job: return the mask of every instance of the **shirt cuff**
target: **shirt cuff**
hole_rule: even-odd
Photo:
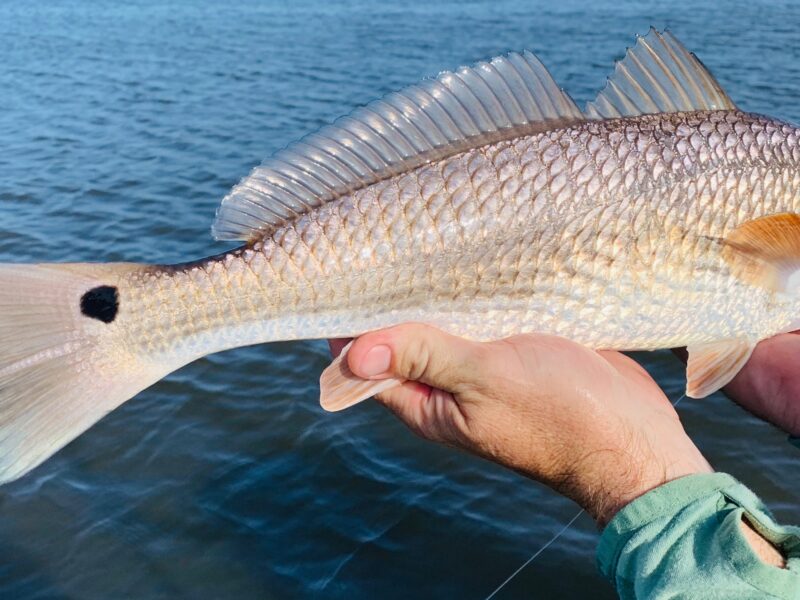
[[[602,533],[597,554],[598,565],[602,573],[614,583],[622,597],[627,596],[622,589],[668,593],[674,588],[684,589],[695,581],[698,586],[720,586],[719,591],[733,585],[737,577],[743,586],[779,598],[800,598],[800,528],[778,526],[765,507],[755,495],[731,476],[723,473],[688,475],[667,483],[637,498],[617,513]],[[787,569],[781,569],[764,563],[755,553],[742,532],[740,522],[743,517],[765,538],[778,547],[787,559]]]

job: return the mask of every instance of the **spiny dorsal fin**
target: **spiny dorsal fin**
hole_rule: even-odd
[[[706,110],[727,110],[737,108],[708,70],[696,56],[690,52],[668,31],[661,33],[652,28],[645,37],[637,37],[637,42],[616,65],[614,73],[608,78],[606,86],[593,102],[587,104],[585,112],[588,118],[597,119],[615,118],[665,112],[686,112]]]
[[[541,62],[531,52],[513,53],[440,75],[386,96],[361,108],[280,151],[250,173],[222,200],[212,231],[218,240],[255,239],[285,222],[352,191],[424,164],[487,143],[543,131],[584,119],[574,102],[555,82]]]

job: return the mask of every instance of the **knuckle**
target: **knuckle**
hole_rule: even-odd
[[[495,364],[497,359],[496,349],[494,345],[490,343],[478,343],[473,346],[470,351],[464,358],[460,366],[461,380],[459,384],[466,390],[483,393],[496,377],[497,369]]]
[[[429,374],[431,354],[429,344],[422,338],[415,336],[410,339],[402,356],[401,369],[402,375],[408,379],[417,381],[424,378]]]

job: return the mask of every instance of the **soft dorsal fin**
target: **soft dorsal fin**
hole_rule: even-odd
[[[665,112],[682,112],[736,109],[735,105],[708,70],[696,56],[690,52],[668,31],[661,33],[652,28],[645,37],[637,37],[637,42],[616,65],[614,73],[608,78],[606,86],[594,101],[587,104],[585,112],[588,118],[599,119],[615,118]]]
[[[507,55],[442,74],[388,95],[361,108],[280,151],[250,173],[223,200],[212,229],[215,238],[222,240],[251,240],[267,233],[284,222],[345,194],[426,163],[487,143],[543,131],[583,119],[583,115],[572,99],[558,86],[541,62],[528,51]]]

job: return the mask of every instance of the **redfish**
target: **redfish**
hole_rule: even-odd
[[[469,339],[490,340],[525,332],[555,333],[595,349],[642,350],[688,346],[687,395],[702,398],[734,378],[760,340],[800,327],[800,129],[785,122],[739,110],[704,66],[670,34],[650,30],[619,62],[600,94],[581,111],[531,52],[512,53],[422,81],[367,105],[282,150],[250,173],[223,200],[212,229],[218,240],[241,240],[244,245],[221,255],[179,265],[103,264],[0,264],[0,482],[22,476],[126,400],[178,368],[204,355],[238,346],[282,340],[345,337],[407,321],[422,321]],[[321,402],[330,410],[342,409],[399,382],[358,380],[339,358],[322,376]]]

